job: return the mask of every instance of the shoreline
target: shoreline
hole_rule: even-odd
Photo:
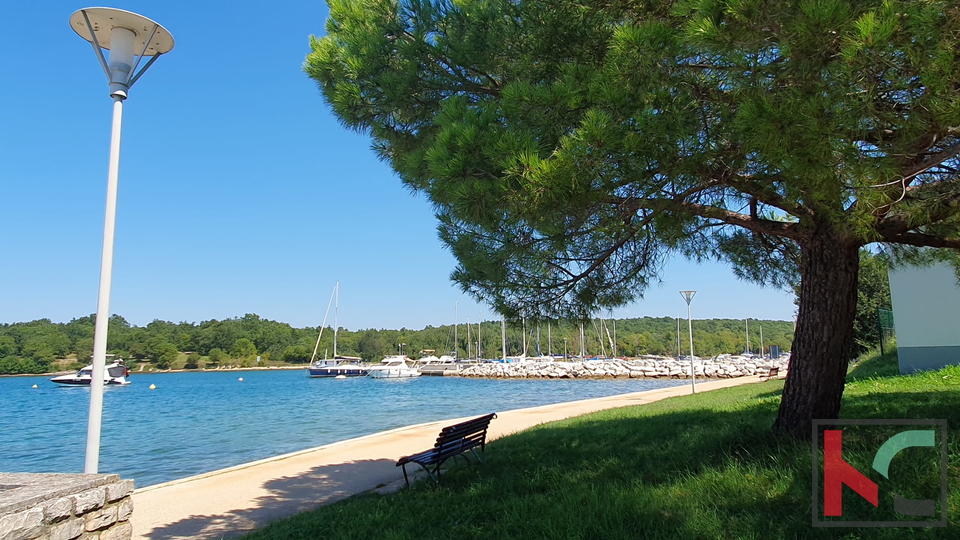
[[[307,369],[309,366],[276,366],[254,367],[246,367],[215,369],[189,369],[167,370],[141,371],[130,370],[131,376],[135,374],[157,374],[180,373],[195,373],[232,371],[260,371],[283,370],[298,370]],[[76,373],[77,370],[67,370],[65,371],[60,371],[37,374],[0,374],[0,378],[29,377],[45,377]]]
[[[135,509],[132,519],[134,539],[168,540],[194,538],[217,538],[235,536],[260,527],[273,520],[305,511],[371,490],[390,491],[404,487],[402,473],[395,463],[400,457],[421,451],[432,446],[439,430],[445,426],[468,418],[453,418],[445,420],[416,424],[350,439],[137,489],[133,493]],[[690,394],[690,386],[684,385],[646,391],[496,412],[499,417],[490,424],[489,441],[546,423],[603,410],[653,402],[672,397]],[[761,377],[745,376],[732,379],[724,379],[698,384],[699,392],[759,382]]]

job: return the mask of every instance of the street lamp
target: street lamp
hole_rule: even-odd
[[[680,293],[686,302],[688,309],[688,330],[690,346],[691,384],[692,382],[692,393],[696,392],[695,383],[695,377],[694,364],[693,360],[694,356],[692,333],[691,302],[697,291],[680,291]]]
[[[114,101],[108,174],[108,180],[97,312],[95,329],[90,403],[84,473],[98,473],[105,364],[111,286],[122,115],[122,105],[130,88],[161,55],[170,52],[174,46],[174,39],[166,29],[148,18],[127,11],[109,8],[86,8],[73,13],[69,20],[70,27],[81,37],[91,43],[108,81],[110,94]],[[140,61],[145,57],[150,58],[137,72]],[[109,59],[104,55],[103,50],[109,51]]]

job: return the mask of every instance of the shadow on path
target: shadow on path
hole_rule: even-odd
[[[270,494],[258,497],[251,507],[238,509],[215,515],[192,515],[167,525],[150,530],[144,536],[153,540],[234,537],[254,529],[262,527],[271,521],[315,508],[320,505],[330,503],[370,489],[374,481],[379,488],[400,480],[402,486],[402,473],[393,460],[379,459],[349,462],[315,467],[302,475],[278,478],[267,482],[263,487]]]

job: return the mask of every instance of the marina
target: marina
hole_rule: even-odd
[[[303,370],[262,370],[237,372],[132,373],[130,385],[105,388],[100,470],[134,479],[139,488],[405,426],[479,414],[650,390],[688,384],[678,379],[545,380],[520,379],[506,380],[429,377],[374,380],[366,377],[340,379],[306,377]],[[44,377],[0,377],[0,395],[10,411],[18,412],[0,417],[0,470],[8,472],[82,472],[90,392],[88,387],[59,387]]]

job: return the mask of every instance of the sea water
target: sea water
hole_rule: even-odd
[[[410,379],[374,379],[363,377],[343,379],[309,378],[304,370],[272,370],[131,374],[132,385],[105,387],[99,471],[134,479],[138,488],[407,425],[687,384],[679,380],[619,379],[607,380],[481,379],[450,377],[422,377]],[[83,471],[90,387],[60,387],[44,377],[0,377],[0,472],[49,472],[78,473]]]

